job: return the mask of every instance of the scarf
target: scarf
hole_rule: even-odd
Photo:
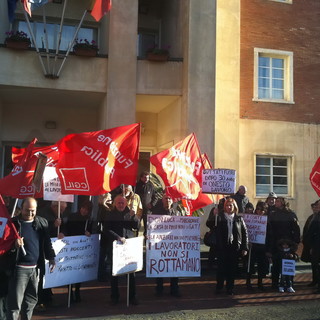
[[[233,240],[233,222],[235,214],[234,213],[230,215],[226,213],[224,213],[227,223],[228,231],[228,243],[231,244],[232,244]]]

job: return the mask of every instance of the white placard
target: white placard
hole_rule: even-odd
[[[226,195],[230,194],[234,194],[236,191],[236,170],[230,169],[204,169],[202,172],[202,193],[221,194]]]
[[[65,195],[61,194],[61,186],[55,167],[46,167],[44,172],[43,179],[43,198],[44,200],[53,201],[57,201],[74,202],[74,196],[72,195],[67,194]]]
[[[3,236],[4,232],[8,219],[3,217],[0,217],[0,238],[4,237]]]
[[[250,243],[265,244],[266,235],[267,221],[267,216],[256,215],[252,214],[243,214],[243,218],[247,228],[249,241]]]
[[[147,232],[146,277],[191,277],[200,276],[201,269],[200,256],[200,217],[171,216],[163,215],[148,215]]]
[[[293,276],[295,275],[295,260],[283,259],[282,260],[282,275],[286,275]]]
[[[66,237],[60,240],[56,238],[52,238],[51,241],[56,254],[56,266],[53,272],[50,274],[48,261],[46,259],[46,267],[43,287],[48,288],[88,281],[95,280],[97,276],[99,257],[99,235],[94,234],[89,237],[85,236],[74,236]]]
[[[136,238],[126,239],[125,243],[123,244],[117,241],[113,241],[113,258],[112,275],[114,276],[136,272],[143,270],[143,243],[144,237],[134,237]]]

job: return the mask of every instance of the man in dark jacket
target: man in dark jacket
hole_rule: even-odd
[[[50,271],[52,272],[55,266],[55,255],[49,235],[47,220],[41,217],[36,217],[37,203],[33,197],[28,197],[23,201],[21,215],[12,219],[19,233],[21,238],[17,239],[15,245],[17,249],[17,258],[13,272],[9,279],[9,285],[7,302],[8,306],[7,315],[7,320],[17,320],[21,312],[21,319],[31,319],[34,308],[37,302],[38,276],[39,275],[38,268],[45,269],[45,259],[49,260]]]
[[[150,174],[148,171],[144,171],[140,174],[140,178],[136,185],[135,193],[139,195],[141,200],[143,209],[142,216],[144,227],[144,236],[146,236],[147,230],[147,214],[151,214],[151,210],[156,203],[157,199],[156,198],[155,189],[151,181],[150,180]]]
[[[249,201],[249,199],[246,195],[247,190],[246,186],[242,185],[241,185],[235,195],[232,196],[233,200],[234,198],[236,202],[238,207],[238,213],[243,213],[245,212],[245,208]]]
[[[116,305],[119,301],[118,276],[112,276],[113,250],[113,241],[115,240],[120,241],[124,244],[126,238],[131,238],[135,237],[135,230],[139,228],[139,219],[127,206],[127,200],[121,195],[117,195],[114,200],[114,209],[107,213],[103,225],[103,229],[104,235],[103,239],[106,241],[105,246],[107,248],[107,252],[108,260],[111,266],[110,270],[111,284],[111,304]],[[138,304],[136,297],[135,282],[135,274],[130,272],[129,279],[129,302],[134,305]]]

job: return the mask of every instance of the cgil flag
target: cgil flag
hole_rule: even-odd
[[[309,177],[311,184],[318,196],[320,196],[320,157],[319,157],[316,162],[311,172]]]
[[[135,185],[138,166],[140,134],[140,124],[130,124],[132,125],[123,126],[105,130],[68,135],[57,142],[60,155],[56,168],[57,173],[61,183],[61,193],[66,194],[89,195],[99,195],[108,192],[122,184],[126,184]]]
[[[197,199],[201,190],[201,185],[199,182],[202,174],[201,169],[203,167],[201,155],[197,140],[195,134],[191,134],[170,148],[150,157],[150,162],[155,166],[157,174],[161,177],[166,188],[166,193],[174,199],[180,199],[184,198],[193,200]]]
[[[103,16],[109,11],[111,10],[112,2],[112,0],[94,0],[93,6],[92,7],[91,14],[96,21],[100,21]]]
[[[11,196],[15,198],[24,198],[30,196],[41,197],[41,195],[36,193],[32,183],[33,178],[34,174],[35,162],[32,158],[33,149],[37,140],[35,137],[31,142],[27,148],[26,148],[24,153],[14,167],[10,174],[0,180],[0,194]]]
[[[11,218],[8,212],[3,200],[1,196],[0,197],[0,256],[2,255],[12,248],[16,239],[20,237],[19,236],[15,227],[11,220]]]

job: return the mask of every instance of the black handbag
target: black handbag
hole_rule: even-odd
[[[211,230],[207,232],[206,232],[204,236],[204,244],[207,246],[211,247],[216,245],[216,232],[212,230]]]

